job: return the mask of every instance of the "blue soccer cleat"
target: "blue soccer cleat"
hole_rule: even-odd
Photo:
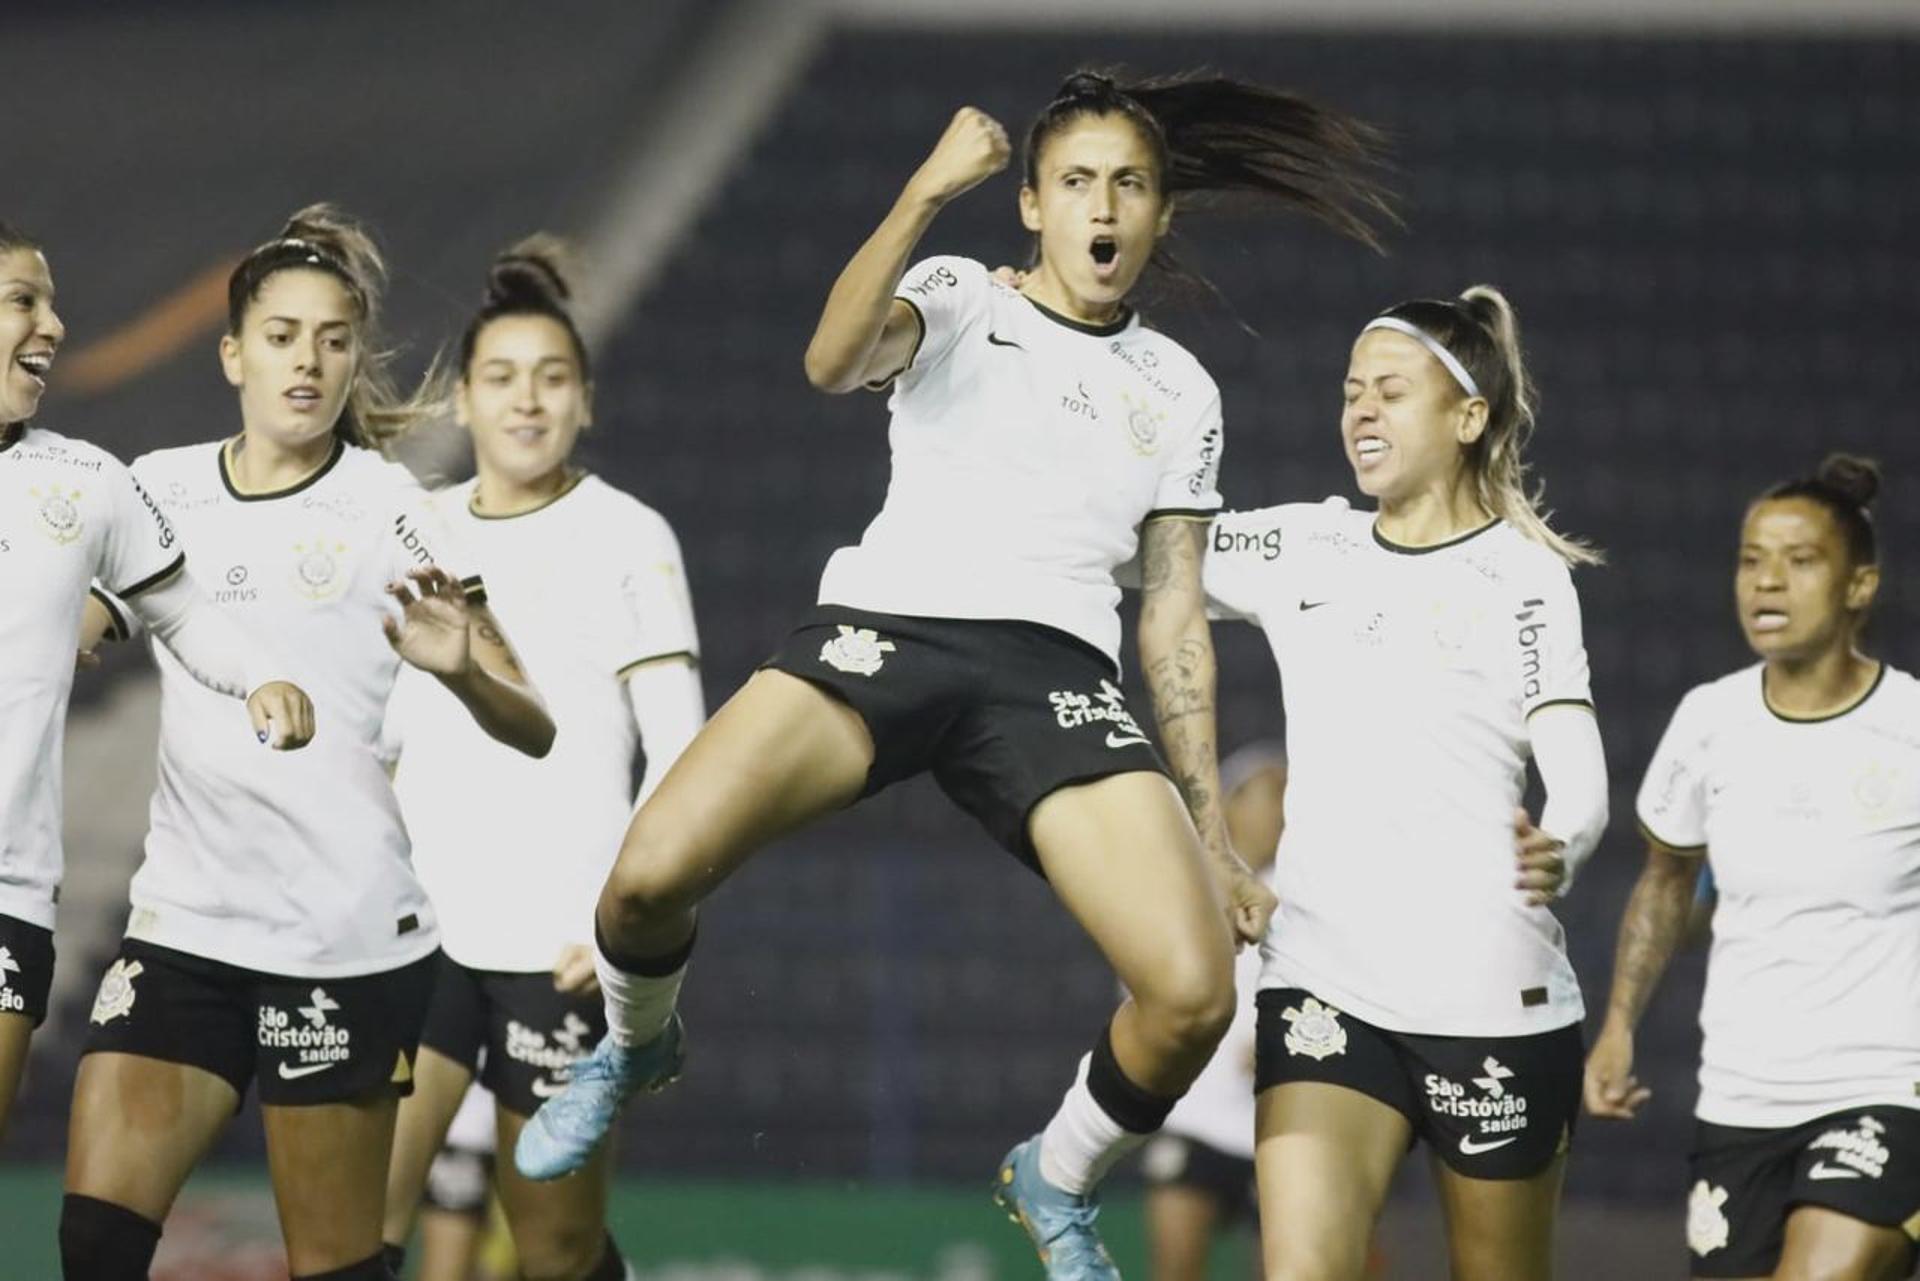
[[[1098,1236],[1094,1225],[1099,1210],[1097,1194],[1073,1195],[1046,1182],[1039,1169],[1039,1139],[1038,1135],[1014,1147],[1004,1159],[992,1192],[994,1200],[1026,1231],[1035,1245],[1050,1281],[1119,1281],[1121,1275]]]
[[[544,1103],[523,1128],[515,1147],[515,1163],[522,1176],[538,1181],[554,1180],[581,1168],[611,1130],[625,1101],[636,1093],[661,1091],[679,1078],[685,1056],[683,1024],[676,1012],[658,1037],[642,1046],[622,1047],[610,1035],[603,1038],[592,1053],[572,1066],[565,1089]]]

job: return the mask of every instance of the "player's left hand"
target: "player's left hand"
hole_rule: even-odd
[[[1565,842],[1537,828],[1525,808],[1516,808],[1513,821],[1517,873],[1514,887],[1524,892],[1529,906],[1542,906],[1552,901],[1567,882],[1567,868],[1563,853]]]
[[[585,944],[572,944],[563,948],[554,964],[552,972],[554,986],[557,992],[573,995],[588,995],[598,992],[599,988],[592,947]]]
[[[383,628],[390,644],[405,661],[419,669],[440,676],[460,676],[472,670],[473,662],[469,637],[470,611],[462,587],[437,565],[411,571],[405,579],[388,584],[386,591],[399,605],[402,612],[398,621],[390,615],[383,620]]]
[[[1278,896],[1250,871],[1242,867],[1232,878],[1227,888],[1230,926],[1238,943],[1258,944],[1264,937],[1269,923],[1278,905]]]

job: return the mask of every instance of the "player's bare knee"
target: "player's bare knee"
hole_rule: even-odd
[[[1204,964],[1169,966],[1133,993],[1142,1016],[1167,1040],[1184,1048],[1210,1049],[1224,1036],[1234,1017],[1235,995],[1231,969]]]
[[[666,847],[630,837],[607,880],[600,903],[605,916],[618,922],[642,925],[661,922],[694,909],[701,897],[694,878],[683,873],[684,861],[670,853]]]

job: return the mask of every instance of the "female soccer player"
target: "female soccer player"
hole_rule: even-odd
[[[1835,454],[1812,476],[1775,486],[1746,510],[1733,585],[1739,623],[1759,663],[1694,688],[1681,700],[1647,770],[1636,804],[1649,855],[1622,921],[1606,1018],[1586,1067],[1586,1104],[1598,1116],[1631,1118],[1650,1093],[1633,1077],[1633,1031],[1686,928],[1700,859],[1709,858],[1719,894],[1700,1020],[1704,1032],[1687,1226],[1694,1277],[1886,1281],[1912,1274],[1920,1231],[1920,683],[1861,649],[1860,638],[1880,582],[1880,559],[1870,509],[1880,482],[1875,464]]]
[[[1380,198],[1366,178],[1372,139],[1365,127],[1295,96],[1216,78],[1125,84],[1084,72],[1070,78],[1030,128],[1019,211],[1038,242],[1038,263],[1018,293],[995,282],[977,261],[948,256],[907,264],[940,208],[1008,163],[1007,134],[983,112],[963,108],[833,287],[805,358],[811,383],[829,393],[893,384],[890,493],[859,545],[835,553],[821,582],[819,610],[712,720],[635,819],[597,910],[610,1035],[520,1137],[522,1170],[548,1178],[578,1164],[606,1132],[624,1095],[669,1081],[679,1068],[681,1031],[672,1009],[694,938],[694,907],[765,842],[923,770],[1054,888],[1131,990],[1043,1135],[1013,1149],[1000,1172],[998,1194],[1033,1234],[1054,1277],[1111,1275],[1094,1229],[1093,1185],[1116,1158],[1156,1128],[1210,1055],[1232,1015],[1232,944],[1209,855],[1240,934],[1257,938],[1273,900],[1228,848],[1217,808],[1212,651],[1198,579],[1205,515],[1214,508],[1222,429],[1217,389],[1193,356],[1141,323],[1125,298],[1161,247],[1180,197],[1210,190],[1248,191],[1311,213],[1364,241]],[[1139,549],[1147,568],[1140,651],[1187,812],[1118,686],[1117,567]]]
[[[424,491],[376,449],[410,419],[382,368],[379,312],[383,265],[367,234],[337,211],[316,205],[242,260],[229,281],[229,331],[219,344],[223,369],[240,398],[241,434],[223,441],[153,452],[133,465],[192,555],[222,567],[215,598],[312,689],[322,732],[297,756],[243,755],[233,747],[230,706],[188,682],[163,651],[159,779],[144,862],[134,879],[127,939],[100,987],[76,1084],[60,1236],[66,1276],[97,1281],[144,1277],[172,1199],[258,1075],[272,1181],[294,1277],[385,1278],[381,1247],[383,1197],[397,1098],[410,1087],[413,1055],[431,984],[438,929],[408,862],[408,839],[376,746],[381,717],[401,662],[432,672],[490,733],[527,754],[545,753],[555,730],[488,612],[477,578],[456,581],[444,531]]]
[[[1238,1222],[1257,1228],[1254,1160],[1255,1115],[1253,1087],[1255,1004],[1260,958],[1257,950],[1248,948],[1236,959],[1236,1009],[1234,1021],[1211,1061],[1142,1152],[1140,1167],[1149,1187],[1144,1208],[1153,1281],[1198,1281],[1206,1276],[1213,1243]],[[1268,876],[1284,825],[1285,757],[1276,745],[1257,743],[1244,746],[1221,762],[1222,807],[1231,845],[1257,874]]]
[[[485,299],[461,338],[454,407],[473,440],[478,475],[440,500],[455,538],[487,565],[490,606],[517,638],[520,655],[560,727],[553,753],[534,761],[489,740],[448,693],[418,673],[403,678],[388,720],[401,751],[395,782],[420,875],[440,922],[443,950],[415,1073],[415,1092],[402,1106],[389,1185],[386,1239],[395,1250],[406,1242],[431,1163],[476,1071],[497,1099],[501,1149],[509,1151],[524,1123],[606,1030],[588,942],[592,909],[634,805],[631,768],[637,743],[647,754],[642,794],[649,794],[704,720],[696,632],[677,540],[665,520],[645,504],[570,463],[573,449],[591,418],[591,378],[587,350],[569,311],[556,241],[536,237],[506,252],[493,264]],[[503,1162],[497,1181],[525,1276],[617,1281],[625,1266],[604,1224],[609,1161],[603,1149],[580,1178],[534,1184]]]
[[[1460,1281],[1533,1281],[1548,1277],[1563,1161],[1579,1104],[1581,996],[1549,904],[1596,843],[1608,815],[1605,765],[1589,694],[1579,609],[1568,568],[1597,556],[1549,529],[1528,488],[1522,451],[1533,424],[1533,400],[1511,309],[1498,291],[1476,286],[1456,298],[1395,305],[1364,326],[1351,351],[1340,429],[1357,486],[1378,511],[1351,511],[1342,499],[1226,515],[1214,524],[1205,579],[1211,596],[1264,628],[1280,668],[1288,729],[1288,820],[1274,882],[1281,902],[1263,948],[1258,1034],[1258,1172],[1266,1275],[1286,1281],[1346,1281],[1364,1275],[1370,1235],[1392,1176],[1413,1138],[1430,1143],[1448,1225],[1452,1273]],[[1531,756],[1548,796],[1538,827],[1520,806]]]
[[[187,573],[174,533],[122,463],[99,448],[31,425],[65,330],[55,310],[51,270],[37,243],[0,222],[0,475],[0,695],[0,1137],[17,1091],[32,1030],[45,1018],[54,960],[52,926],[63,863],[60,765],[67,707],[75,666],[74,645],[92,579],[109,583],[187,672],[224,696],[244,696],[252,730],[276,748],[300,747],[312,734],[312,705],[297,687],[267,677],[284,668],[257,652],[232,622],[210,607]]]

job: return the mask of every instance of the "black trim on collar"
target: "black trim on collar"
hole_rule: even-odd
[[[0,429],[0,453],[4,453],[25,437],[27,429],[27,424],[22,422],[7,425],[4,429]]]
[[[344,455],[346,442],[336,434],[331,452],[325,462],[313,473],[289,487],[272,491],[250,494],[239,491],[232,480],[228,466],[228,449],[234,440],[224,441],[217,452],[219,474],[225,488],[231,497],[240,502],[256,502],[282,498],[296,494],[312,486],[330,472]]]
[[[1115,320],[1102,324],[1095,324],[1074,320],[1051,309],[1029,296],[1021,296],[1045,317],[1071,330],[1092,336],[1103,337],[1115,335],[1126,329],[1134,320],[1134,313],[1131,308],[1123,306],[1119,315]]]
[[[1802,717],[1785,714],[1773,706],[1767,693],[1765,667],[1761,672],[1761,691],[1763,704],[1771,715],[1783,722],[1791,724],[1815,724],[1833,720],[1845,716],[1861,707],[1878,691],[1884,681],[1888,665],[1881,659],[1878,671],[1869,687],[1857,698],[1847,705],[1832,712],[1810,717]]]
[[[1396,554],[1407,555],[1422,555],[1444,550],[1461,545],[1497,527],[1504,522],[1497,517],[1483,525],[1446,541],[1432,545],[1416,547],[1399,544],[1390,541],[1379,531],[1377,521],[1371,527],[1374,540],[1379,547]]]
[[[467,506],[468,514],[477,519],[492,521],[504,521],[531,515],[547,509],[571,494],[591,473],[582,471],[575,474],[560,491],[531,508],[509,513],[490,513],[479,510],[476,506],[478,494],[477,486],[471,494]]]

